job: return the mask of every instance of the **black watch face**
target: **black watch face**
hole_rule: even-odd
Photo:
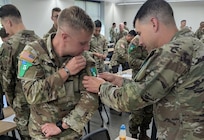
[[[62,121],[59,121],[55,124],[59,127],[62,127]]]

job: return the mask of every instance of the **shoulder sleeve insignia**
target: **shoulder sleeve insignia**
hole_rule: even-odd
[[[20,57],[21,60],[24,60],[31,63],[35,60],[36,57],[30,52],[25,50],[21,52]]]
[[[126,47],[122,44],[121,43],[121,48],[125,48]]]
[[[32,66],[32,63],[28,62],[24,60],[19,60],[20,65],[18,66],[20,66],[19,69],[19,75],[18,73],[19,77],[23,77],[25,73],[28,69],[28,68]]]

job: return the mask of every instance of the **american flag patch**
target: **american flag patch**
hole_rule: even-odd
[[[23,50],[25,51],[21,52],[20,57],[21,60],[23,60],[27,61],[31,63],[35,60],[36,57],[32,54],[30,52]]]

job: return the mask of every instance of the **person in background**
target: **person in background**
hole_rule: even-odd
[[[143,46],[147,49],[149,55],[144,61],[140,70],[133,81],[110,73],[106,73],[100,74],[97,78],[85,76],[83,82],[84,87],[89,91],[99,95],[103,103],[117,110],[129,112],[133,112],[149,105],[153,105],[153,111],[155,122],[157,129],[157,134],[158,140],[202,140],[204,137],[204,108],[204,83],[202,79],[204,79],[204,75],[203,71],[204,67],[204,47],[203,43],[194,37],[189,35],[190,30],[188,29],[178,30],[175,21],[173,11],[169,3],[164,0],[147,0],[139,9],[134,19],[134,25],[139,36],[139,40]]]
[[[129,117],[129,131],[131,135],[132,133],[132,137],[141,140],[150,140],[150,139],[147,135],[146,131],[148,130],[153,116],[152,111],[152,105],[145,107],[144,108],[131,113]],[[143,62],[146,58],[148,54],[147,50],[139,44],[139,37],[137,34],[131,41],[129,45],[128,52],[128,63],[130,67],[132,70],[132,78],[133,80],[140,69]],[[139,133],[139,137],[138,135]]]
[[[4,94],[1,83],[2,83],[1,81],[0,83],[0,120],[4,118],[3,110],[2,110],[4,106],[3,101],[3,96]],[[0,35],[2,42],[2,43],[6,41],[9,37],[9,36],[8,32],[7,34],[4,28],[1,28],[0,31]],[[0,80],[2,81],[3,80],[2,77],[0,77],[1,79]],[[0,48],[1,46],[3,44],[0,44]]]
[[[129,28],[127,26],[127,22],[126,21],[122,22],[124,23],[124,29],[129,32]]]
[[[201,39],[204,34],[204,21],[201,21],[200,24],[200,26],[195,33],[195,36],[199,39]]]
[[[57,21],[59,14],[61,11],[62,10],[58,7],[56,7],[52,9],[51,18],[52,22],[53,20],[53,25],[49,31],[47,31],[49,32],[45,34],[43,38],[47,38],[49,35],[50,34],[57,31],[57,25],[58,27],[57,22]]]
[[[3,28],[1,28],[0,31],[0,37],[2,41],[3,42],[7,41],[9,37],[9,34],[5,32],[7,31]],[[2,45],[1,43],[0,46]]]
[[[128,46],[131,40],[136,36],[136,32],[133,30],[131,30],[127,35],[123,37],[119,40],[118,41],[115,46],[115,47],[112,57],[110,61],[110,65],[113,73],[117,73],[118,67],[121,63],[123,69],[121,70],[125,70],[129,69],[128,58]]]
[[[114,23],[116,22],[112,23],[112,27],[111,27],[109,32],[110,38],[110,43],[116,43],[116,39],[117,33],[115,27],[116,29],[116,23]]]
[[[76,6],[72,6],[62,10],[58,18],[58,25],[57,32],[50,34],[47,39],[38,40],[27,45],[21,53],[19,57],[19,61],[18,66],[19,66],[18,77],[21,80],[25,95],[29,104],[31,104],[31,114],[29,124],[29,132],[32,139],[43,140],[47,139],[52,140],[79,140],[82,134],[84,127],[98,108],[98,96],[97,96],[86,91],[82,84],[82,80],[85,75],[90,75],[97,76],[97,71],[95,67],[95,62],[91,55],[87,50],[89,49],[89,42],[94,29],[94,23],[84,10]]]
[[[9,35],[10,36],[8,40],[3,43],[1,49],[0,53],[1,71],[0,70],[3,80],[1,81],[2,83],[2,87],[7,99],[7,101],[14,111],[16,116],[15,115],[14,121],[16,122],[17,128],[18,131],[22,140],[27,140],[31,139],[28,132],[28,125],[30,113],[30,109],[29,105],[26,100],[22,87],[21,82],[17,77],[18,65],[17,67],[19,53],[22,51],[26,44],[35,40],[39,39],[39,37],[31,30],[27,30],[24,24],[23,25],[21,14],[19,10],[14,5],[8,4],[7,5],[3,5],[0,9],[0,13],[1,23],[4,28]]]
[[[189,27],[187,26],[186,25],[186,20],[181,20],[180,23],[180,30],[187,28]]]
[[[90,48],[89,52],[90,51],[93,53],[95,61],[96,61],[96,67],[99,73],[103,72],[105,71],[104,66],[104,61],[107,56],[108,52],[108,47],[107,45],[108,43],[105,37],[105,35],[104,37],[101,33],[100,34],[102,25],[100,20],[95,20],[97,21],[94,21],[95,26],[93,35],[92,36],[90,43]]]
[[[119,26],[119,32],[117,33],[116,44],[117,42],[117,41],[128,34],[128,31],[124,29],[124,23],[120,23]]]

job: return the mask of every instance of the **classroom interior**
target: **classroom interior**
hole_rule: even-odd
[[[93,21],[99,19],[102,23],[102,29],[101,33],[105,36],[107,40],[110,40],[109,33],[110,28],[115,21],[117,30],[119,23],[126,21],[128,29],[133,29],[133,19],[137,11],[141,5],[145,0],[100,0],[37,0],[0,0],[0,5],[2,5],[10,3],[16,6],[21,12],[23,21],[27,29],[35,30],[35,33],[41,37],[43,37],[51,27],[53,23],[51,19],[51,12],[52,8],[56,7],[60,7],[62,9],[68,7],[72,5],[76,5],[84,9],[91,17]],[[174,14],[177,26],[179,28],[181,20],[185,19],[187,22],[187,26],[192,28],[192,31],[195,32],[199,27],[201,21],[204,21],[204,15],[203,17],[204,9],[204,0],[169,0],[170,4],[174,10]],[[108,116],[107,116],[103,107],[102,116],[104,120],[103,127],[108,128],[111,138],[113,140],[118,136],[119,132],[119,128],[121,124],[125,124],[128,128],[128,121],[129,113],[121,113],[111,110],[106,105],[105,108],[108,112]],[[90,131],[93,131],[101,127],[102,124],[100,116],[97,110],[90,122]],[[152,122],[150,128],[147,133],[150,138],[152,129],[151,131]],[[127,135],[131,136],[130,134],[127,128]],[[17,138],[20,140],[17,132],[16,134]],[[108,118],[109,116],[109,124],[107,124]],[[13,135],[10,132],[9,135]]]

